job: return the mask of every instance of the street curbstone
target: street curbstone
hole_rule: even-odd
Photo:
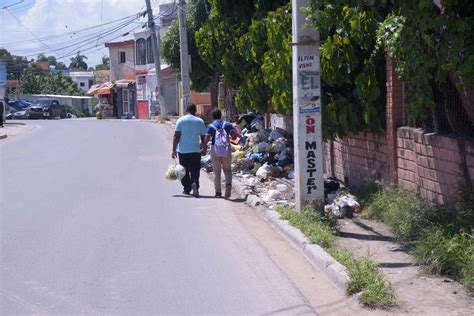
[[[315,244],[311,244],[306,236],[298,229],[294,227],[287,221],[281,219],[279,213],[268,209],[265,213],[267,218],[277,229],[296,249],[300,251],[313,266],[326,275],[327,278],[340,290],[345,293],[347,288],[347,283],[349,279],[348,273],[345,267],[338,262],[321,247]]]

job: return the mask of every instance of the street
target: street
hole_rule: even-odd
[[[178,182],[165,180],[164,175],[167,165],[172,162],[170,157],[172,132],[168,125],[136,121],[54,120],[31,122],[39,127],[32,133],[0,142],[0,243],[0,315],[35,314],[322,314],[347,314],[351,302],[320,274],[259,215],[239,200],[215,199],[212,185],[207,174],[201,173],[201,199],[181,195],[182,188]]]

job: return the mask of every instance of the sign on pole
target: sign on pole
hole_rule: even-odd
[[[319,33],[313,28],[309,26],[306,17],[306,13],[302,12],[302,8],[307,7],[307,0],[292,0],[292,8],[293,72],[293,108],[294,130],[295,160],[295,189],[296,207],[299,211],[306,205],[324,203],[323,156],[321,118],[320,58],[319,47]]]

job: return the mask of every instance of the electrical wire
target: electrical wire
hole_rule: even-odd
[[[97,46],[98,41],[100,37],[102,30],[103,14],[103,2],[105,1],[101,0],[101,4],[100,19],[101,22],[100,23],[99,36],[97,39],[96,46]]]
[[[5,8],[16,21],[34,37],[38,39],[38,37],[22,23],[13,13],[12,14],[8,8]],[[49,49],[51,49],[48,45],[41,40],[39,40],[41,44],[48,48]]]
[[[26,40],[14,42],[5,43],[1,44],[2,46],[3,47],[16,46],[20,44],[26,44],[38,42],[40,40],[49,40],[56,39],[62,37],[73,35],[97,28],[101,27],[102,26],[108,25],[125,20],[126,19],[137,16],[137,14],[133,14],[133,15],[126,16],[119,19],[100,24],[85,28],[54,35],[47,36],[32,40]]]

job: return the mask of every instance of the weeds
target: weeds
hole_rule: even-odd
[[[422,234],[424,228],[430,226],[433,217],[441,212],[438,207],[409,194],[399,189],[390,188],[375,194],[367,208],[367,214],[369,218],[381,220],[388,224],[391,228],[394,234],[396,239],[403,242],[407,242],[417,240]]]
[[[344,249],[335,246],[334,241],[336,230],[337,220],[324,214],[321,210],[317,211],[309,207],[304,208],[301,212],[296,212],[292,209],[280,207],[276,210],[281,214],[281,218],[287,220],[302,231],[307,236],[311,243],[315,243],[326,249],[335,259],[346,267],[348,271],[350,280],[349,279],[347,291],[350,294],[360,293],[359,299],[361,303],[369,307],[378,307],[383,308],[392,305],[394,300],[393,293],[390,284],[378,267],[378,264],[368,259],[359,259],[355,257],[349,252]]]
[[[389,188],[374,195],[366,209],[368,217],[381,220],[389,225],[396,238],[400,241],[412,246],[412,254],[419,263],[423,264],[428,272],[452,276],[459,279],[471,293],[474,289],[474,245],[472,233],[472,229],[474,222],[473,197],[471,188],[460,187],[456,209],[438,206],[428,202],[405,191],[394,188]]]
[[[412,253],[419,263],[423,264],[425,269],[431,273],[448,275],[460,278],[462,282],[468,290],[474,291],[474,244],[472,236],[463,232],[452,234],[438,227],[433,227],[425,231],[422,239],[416,243]]]

